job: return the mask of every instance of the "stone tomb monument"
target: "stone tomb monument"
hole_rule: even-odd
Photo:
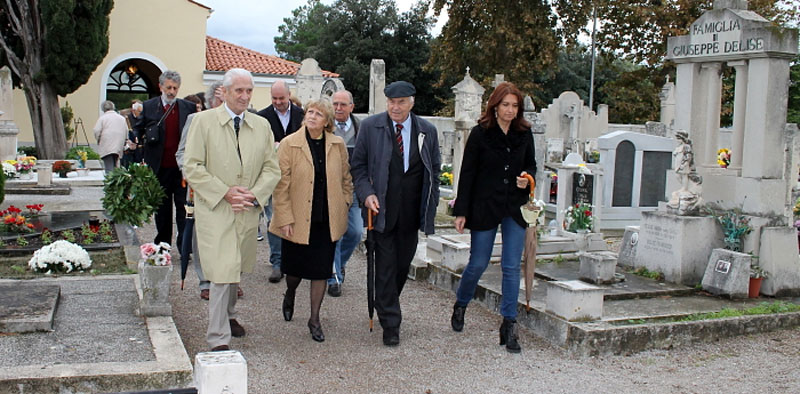
[[[12,78],[10,70],[6,65],[0,69],[0,161],[2,161],[15,158],[17,149],[17,137],[19,130],[14,122],[13,93]]]
[[[675,129],[688,131],[691,140],[698,174],[703,179],[701,197],[721,209],[740,208],[749,219],[753,230],[745,239],[745,251],[758,256],[760,266],[771,275],[763,283],[761,292],[766,295],[800,294],[800,266],[796,231],[792,226],[791,189],[796,183],[797,156],[793,154],[797,136],[786,132],[787,100],[790,62],[798,54],[798,30],[777,26],[748,9],[748,2],[743,0],[715,0],[713,6],[689,27],[690,35],[668,38],[667,59],[677,63]],[[657,212],[644,212],[635,265],[663,272],[667,280],[693,285],[701,281],[713,248],[723,245],[720,226],[710,217],[668,214],[665,206]],[[734,109],[731,141],[732,159],[729,168],[720,168],[715,161],[720,129],[722,67],[732,67],[735,72]],[[669,194],[681,186],[673,183],[666,188]]]
[[[601,229],[624,229],[628,226],[639,224],[642,212],[657,210],[658,202],[664,200],[666,184],[666,171],[671,168],[671,153],[675,144],[674,139],[624,131],[615,131],[598,138],[598,147],[600,151],[600,165],[603,170],[603,197],[601,201],[602,218]]]

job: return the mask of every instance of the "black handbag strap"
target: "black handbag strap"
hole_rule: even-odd
[[[162,116],[159,120],[156,125],[157,127],[161,125],[161,124],[164,120],[169,114],[176,105],[177,103],[177,98],[176,101],[172,103],[165,113]]]

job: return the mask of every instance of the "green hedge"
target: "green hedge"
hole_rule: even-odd
[[[70,148],[65,157],[68,160],[78,160],[80,159],[77,153],[79,151],[86,151],[88,156],[87,159],[90,160],[99,160],[100,158],[99,154],[96,153],[91,147],[87,146],[77,146]]]

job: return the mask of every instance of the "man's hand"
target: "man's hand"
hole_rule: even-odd
[[[239,186],[231,186],[224,196],[224,198],[231,206],[235,214],[236,213],[245,211],[254,206],[252,202],[255,198],[253,194],[247,188]]]
[[[284,239],[288,239],[292,237],[293,235],[293,224],[287,224],[289,225],[282,226],[280,229],[284,237]]]
[[[466,219],[465,216],[459,216],[454,219],[454,224],[455,228],[458,233],[463,234]]]
[[[366,207],[372,211],[377,215],[379,213],[380,205],[379,207],[379,202],[377,196],[374,194],[370,194],[366,199],[364,204],[365,206]]]

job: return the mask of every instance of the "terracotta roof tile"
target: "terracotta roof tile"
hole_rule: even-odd
[[[244,68],[255,74],[289,75],[294,76],[300,68],[300,64],[274,56],[265,54],[230,43],[210,36],[206,36],[206,70],[211,71],[226,71],[232,68]],[[323,70],[321,74],[325,77],[339,77],[339,74]]]

